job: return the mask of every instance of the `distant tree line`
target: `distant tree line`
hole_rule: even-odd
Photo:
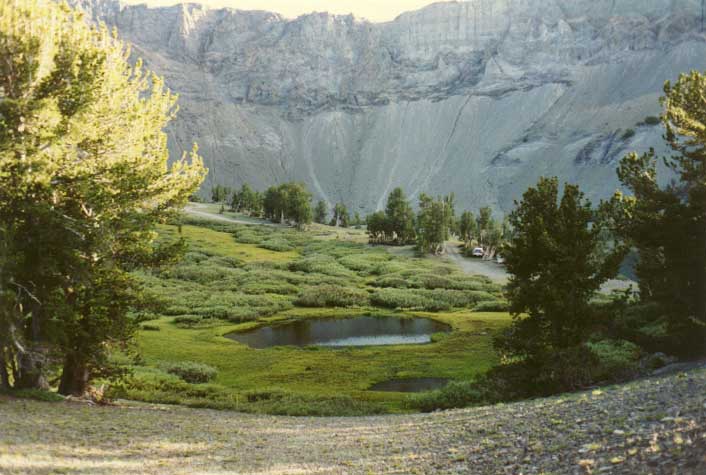
[[[239,191],[232,192],[230,199],[230,210],[234,212],[238,212],[249,215],[253,217],[261,217],[264,213],[264,208],[265,198],[263,194],[258,191],[254,191],[248,184],[243,184]]]
[[[245,214],[252,217],[264,218],[277,223],[289,222],[301,228],[313,222],[346,228],[352,226],[359,226],[364,223],[357,211],[351,219],[348,209],[343,203],[336,203],[331,210],[332,218],[328,220],[329,210],[325,201],[321,200],[312,209],[312,195],[305,185],[301,183],[287,183],[279,185],[271,186],[263,192],[255,190],[248,184],[243,184],[238,191],[230,187],[218,184],[211,189],[211,198],[212,202],[221,204],[221,212],[225,211],[225,204],[229,204],[230,211]]]
[[[366,218],[367,230],[369,237],[371,243],[382,244],[407,245],[415,243],[416,239],[415,220],[415,215],[411,206],[404,192],[401,188],[395,188],[388,197],[385,210],[373,213]]]
[[[475,246],[483,247],[487,258],[493,257],[506,239],[510,237],[510,227],[507,221],[500,223],[493,218],[491,208],[487,207],[481,208],[477,220],[471,211],[464,211],[460,217],[456,217],[455,206],[455,195],[452,193],[446,196],[434,198],[425,194],[420,195],[416,215],[402,188],[396,188],[389,194],[385,210],[370,214],[366,219],[370,243],[404,246],[414,244],[421,253],[437,254],[443,252],[444,243],[452,236],[457,236],[464,244],[464,248],[469,254]]]
[[[480,209],[477,219],[471,211],[464,211],[458,221],[457,229],[459,238],[464,242],[464,248],[465,254],[469,255],[476,246],[483,248],[485,257],[492,258],[502,249],[503,244],[512,239],[512,228],[507,218],[501,222],[497,221],[492,215],[492,211],[490,207],[484,207]]]
[[[307,190],[306,186],[300,183],[286,183],[281,185],[269,187],[264,193],[263,206],[264,216],[272,222],[279,223],[286,221],[294,223],[298,228],[302,228],[312,222],[312,209],[311,205],[312,197],[311,193]]]
[[[453,235],[458,235],[469,252],[475,246],[483,246],[488,257],[492,257],[509,234],[507,221],[500,223],[495,220],[489,207],[482,208],[476,220],[472,212],[466,211],[458,219],[455,214],[455,197],[453,193],[447,196],[434,198],[425,194],[420,195],[416,214],[402,188],[395,188],[388,197],[385,210],[372,213],[363,220],[357,211],[352,218],[346,204],[336,203],[330,210],[325,201],[320,200],[312,210],[311,203],[311,194],[303,183],[287,183],[268,188],[265,192],[254,191],[247,183],[238,190],[219,184],[213,187],[211,193],[213,202],[222,204],[221,211],[229,202],[231,211],[246,214],[253,217],[265,218],[277,223],[290,222],[300,228],[312,222],[346,228],[352,226],[359,227],[365,223],[371,244],[415,245],[419,252],[437,254],[443,252],[445,242]]]
[[[423,193],[419,199],[419,209],[416,215],[402,188],[395,188],[388,197],[385,210],[376,212],[370,215],[366,219],[368,235],[371,243],[394,245],[406,245],[415,244],[417,249],[423,253],[440,253],[454,226],[454,199],[453,194],[446,197],[440,197],[434,198]]]

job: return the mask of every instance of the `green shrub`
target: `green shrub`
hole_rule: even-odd
[[[599,359],[586,345],[579,345],[574,347],[551,351],[542,357],[529,360],[523,360],[497,365],[474,380],[473,386],[478,392],[478,400],[484,403],[490,403],[519,400],[534,397],[544,397],[559,393],[573,391],[588,387],[595,383],[596,370],[599,366]]]
[[[160,315],[157,314],[152,312],[147,311],[143,311],[143,312],[136,313],[132,315],[136,323],[142,323],[155,320],[160,318]]]
[[[161,330],[159,326],[155,325],[148,324],[144,324],[139,328],[144,331],[159,331]]]
[[[587,347],[598,357],[598,365],[594,377],[596,381],[617,381],[634,375],[638,370],[638,364],[641,354],[641,350],[636,344],[622,340],[602,340],[600,341],[587,343]]]
[[[241,260],[234,257],[226,256],[215,256],[208,259],[207,264],[212,265],[229,268],[239,268],[243,266],[244,262]]]
[[[393,275],[394,276],[386,276],[380,277],[371,283],[372,286],[386,288],[393,288],[404,289],[412,287],[412,283],[408,280],[402,277]]]
[[[383,288],[372,293],[370,297],[371,303],[376,306],[394,309],[398,308],[411,309],[427,309],[433,305],[433,302],[421,295],[417,291],[389,288]]]
[[[346,396],[314,397],[296,394],[283,393],[268,399],[262,399],[251,404],[250,411],[286,416],[350,417],[374,414],[380,414],[385,412],[384,408],[380,405],[372,402],[359,400]]]
[[[353,272],[337,262],[333,257],[325,255],[316,255],[303,258],[289,264],[289,269],[294,272],[313,273],[317,273],[331,276],[348,277],[352,277],[356,275]]]
[[[13,389],[3,393],[5,393],[15,398],[24,399],[28,399],[46,402],[60,402],[65,400],[65,398],[56,392],[36,389]]]
[[[616,301],[598,307],[603,324],[611,328],[610,334],[616,338],[633,342],[649,352],[664,351],[668,353],[674,352],[676,348],[674,342],[670,339],[667,322],[657,305]]]
[[[350,254],[339,259],[338,262],[347,268],[354,271],[370,274],[382,263],[389,261],[393,257],[386,253],[376,253],[368,252],[366,253]]]
[[[295,394],[276,389],[269,389],[245,392],[241,397],[230,390],[216,384],[190,384],[178,377],[155,368],[146,368],[140,367],[132,374],[119,383],[108,388],[107,397],[114,398],[138,400],[146,402],[168,404],[179,404],[191,407],[235,410],[253,413],[262,413],[295,416],[357,416],[384,413],[384,409],[381,405],[366,401],[361,401],[343,396],[314,396]]]
[[[437,410],[441,410],[466,407],[472,405],[482,403],[482,394],[472,382],[450,382],[449,384],[440,389],[411,396],[408,403],[412,407],[423,412],[431,412]]]
[[[182,259],[182,263],[189,264],[197,264],[207,260],[211,257],[203,252],[195,251],[190,251],[185,253]]]
[[[368,292],[354,288],[325,285],[306,289],[294,303],[294,305],[305,307],[341,307],[364,306],[369,304]]]
[[[428,298],[434,303],[434,307],[441,309],[454,308],[465,308],[470,307],[481,301],[495,300],[494,295],[484,291],[439,289],[432,290],[422,290],[417,291]]]
[[[552,352],[538,369],[533,379],[534,388],[538,396],[546,396],[563,392],[573,391],[587,387],[593,384],[597,381],[596,369],[599,368],[600,362],[597,356],[586,345],[577,346]]]
[[[649,116],[644,119],[643,124],[653,126],[660,124],[661,122],[660,118],[656,116]]]
[[[169,316],[176,316],[188,314],[191,310],[190,307],[184,305],[180,305],[170,305],[163,311],[164,315]]]
[[[223,313],[227,313],[227,317],[224,317],[229,321],[235,323],[239,323],[257,320],[261,315],[257,308],[243,307],[239,307],[237,308],[233,308],[226,311]]]
[[[294,248],[289,242],[279,238],[273,238],[264,241],[258,244],[258,247],[278,252],[283,252],[292,251]]]
[[[442,276],[448,276],[453,274],[457,272],[457,267],[454,265],[437,265],[431,269],[430,273],[435,275]]]
[[[492,294],[481,291],[466,291],[443,289],[428,290],[424,289],[407,289],[383,288],[373,292],[370,298],[372,305],[387,308],[416,309],[428,311],[435,311],[448,310],[452,308],[466,308],[484,300],[496,300]]]
[[[292,308],[291,297],[272,294],[249,295],[233,292],[221,291],[184,292],[179,296],[181,301],[186,307],[186,314],[199,315],[203,317],[235,321],[245,321],[274,314],[278,312]]]
[[[173,323],[179,326],[184,327],[191,327],[196,325],[200,323],[203,319],[203,317],[199,315],[179,315],[173,319]]]
[[[234,236],[236,242],[244,244],[259,244],[264,240],[264,236],[251,229],[248,228],[244,229],[239,229],[235,231]]]
[[[382,262],[377,264],[371,268],[369,273],[372,275],[385,276],[383,275],[394,274],[400,272],[408,268],[400,261],[395,260],[393,261]]]
[[[421,277],[420,282],[422,287],[428,289],[451,289],[455,288],[455,284],[450,278],[438,275],[433,274],[429,274]]]
[[[293,295],[299,293],[299,288],[295,285],[288,283],[274,280],[270,281],[259,281],[256,280],[245,283],[240,289],[243,293],[251,295],[276,294],[279,295]]]
[[[479,312],[505,312],[509,311],[509,303],[504,300],[489,300],[478,302],[473,308],[474,311]]]
[[[200,283],[204,284],[206,283],[222,281],[228,278],[241,275],[240,271],[230,267],[224,267],[215,265],[201,264],[197,265],[179,265],[162,272],[162,276],[169,279],[175,279]]]
[[[181,362],[163,364],[163,369],[166,373],[174,375],[186,382],[192,384],[206,383],[216,378],[217,374],[217,370],[210,366],[199,363],[187,361]]]

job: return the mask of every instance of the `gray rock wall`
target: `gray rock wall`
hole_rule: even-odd
[[[661,128],[636,125],[647,116],[659,114],[658,98],[664,81],[690,69],[706,69],[706,39],[702,33],[700,0],[476,0],[435,4],[418,11],[403,14],[392,22],[373,24],[347,16],[311,14],[290,21],[274,13],[207,9],[196,4],[153,9],[142,6],[126,6],[112,0],[76,0],[95,17],[115,26],[149,67],[165,77],[169,87],[180,94],[180,116],[170,130],[170,148],[175,156],[196,140],[211,172],[204,190],[217,183],[236,186],[246,181],[260,188],[290,179],[305,181],[318,198],[343,203],[365,212],[381,207],[389,190],[400,185],[413,194],[455,192],[461,207],[493,206],[503,212],[541,175],[559,175],[562,179],[581,183],[594,200],[610,195],[616,189],[615,165],[627,151],[661,147]],[[636,131],[630,138],[624,134],[630,127]]]

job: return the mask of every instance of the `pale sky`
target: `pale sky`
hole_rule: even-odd
[[[377,22],[388,21],[393,19],[402,12],[418,9],[435,1],[436,0],[191,0],[191,3],[200,3],[214,7],[227,7],[246,10],[265,10],[279,13],[291,18],[304,14],[314,12],[328,12],[338,14],[345,14],[352,13],[357,17]],[[172,5],[185,2],[178,0],[124,0],[128,3],[134,4],[145,3],[152,6],[167,5]]]

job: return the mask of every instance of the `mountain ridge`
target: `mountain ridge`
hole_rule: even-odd
[[[340,201],[366,212],[380,207],[393,186],[402,186],[411,194],[456,192],[460,206],[472,208],[488,204],[503,212],[542,173],[583,184],[593,200],[607,196],[616,189],[615,162],[625,151],[660,146],[660,132],[656,128],[636,125],[648,115],[657,115],[661,84],[684,70],[706,68],[706,45],[701,27],[701,2],[690,0],[577,0],[545,2],[534,0],[479,0],[435,3],[417,11],[403,13],[391,22],[377,23],[324,13],[307,14],[291,20],[270,12],[207,8],[194,4],[152,9],[108,0],[78,0],[79,5],[118,30],[150,68],[164,76],[169,87],[180,94],[181,114],[169,131],[171,151],[177,155],[195,139],[211,171],[206,189],[218,183],[236,186],[246,181],[260,188],[287,180],[305,181],[317,197],[332,203]],[[631,128],[636,134],[621,141]]]

